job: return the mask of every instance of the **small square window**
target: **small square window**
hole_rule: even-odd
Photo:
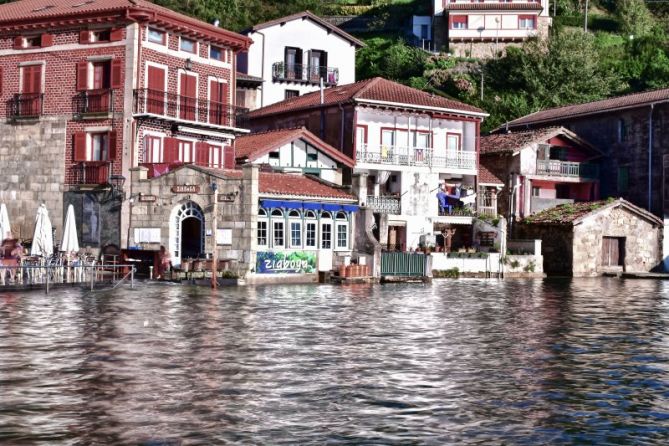
[[[278,151],[274,151],[269,153],[269,158],[272,159],[279,159],[280,157],[280,153]]]
[[[307,156],[307,161],[317,161],[318,159],[318,153],[308,153]]]
[[[150,42],[157,43],[162,45],[166,45],[166,36],[165,32],[153,28],[149,28],[148,35],[148,41]]]
[[[184,38],[180,38],[180,50],[186,52],[195,54],[196,52],[196,42],[192,40]]]
[[[289,99],[292,98],[297,97],[300,95],[298,90],[285,90],[285,99]]]
[[[101,30],[99,31],[93,31],[92,30],[90,40],[91,38],[91,42],[106,42],[110,41],[110,37],[111,35],[110,30]]]
[[[27,48],[41,47],[41,36],[33,36],[31,37],[26,37],[25,39],[25,43],[24,47]]]
[[[210,59],[221,61],[224,61],[224,52],[221,48],[213,46],[210,46]]]

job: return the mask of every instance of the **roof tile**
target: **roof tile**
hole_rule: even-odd
[[[526,2],[528,3],[446,3],[444,6],[444,10],[456,11],[463,10],[502,10],[500,11],[517,10],[525,11],[532,10],[536,10],[541,11],[543,8],[540,3]]]
[[[409,105],[417,108],[426,107],[446,109],[466,113],[484,113],[481,109],[455,100],[435,95],[382,78],[377,77],[353,83],[324,89],[323,100],[321,104],[321,92],[317,91],[293,98],[252,111],[249,115],[251,119],[271,115],[292,112],[304,109],[335,105],[357,100],[370,100]]]
[[[487,154],[494,153],[498,154],[505,153],[514,153],[533,143],[544,142],[555,134],[560,132],[561,128],[557,127],[549,127],[535,130],[530,130],[506,133],[497,133],[488,135],[481,137],[480,150],[482,154]]]
[[[669,89],[662,89],[636,93],[597,101],[580,104],[571,105],[539,111],[514,120],[508,123],[509,127],[518,127],[534,125],[543,125],[557,123],[562,120],[571,119],[583,116],[645,106],[653,103],[669,101]]]
[[[292,174],[260,172],[259,191],[262,194],[268,194],[286,196],[304,196],[318,198],[333,198],[347,200],[357,200],[354,196],[342,190],[326,184],[311,177],[298,174]]]
[[[504,181],[502,180],[491,171],[487,167],[481,163],[479,166],[478,179],[478,184],[493,185],[504,185]]]

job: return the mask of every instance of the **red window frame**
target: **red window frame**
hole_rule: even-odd
[[[468,15],[449,15],[449,29],[468,29]],[[454,23],[464,23],[465,27],[463,28],[454,28]]]
[[[537,29],[537,15],[519,15],[518,18],[518,29]],[[531,27],[521,27],[521,20],[532,20],[533,22],[533,26]]]

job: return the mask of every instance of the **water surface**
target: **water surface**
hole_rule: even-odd
[[[321,286],[314,285],[250,287],[219,290],[162,285],[93,293],[71,289],[52,293],[0,294],[0,444],[406,444],[410,445],[669,444],[669,285],[659,281],[577,280],[439,281],[431,285]]]

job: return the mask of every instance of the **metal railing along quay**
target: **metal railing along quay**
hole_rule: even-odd
[[[52,286],[67,284],[80,284],[90,288],[91,292],[99,284],[111,284],[114,289],[128,279],[133,288],[135,269],[134,265],[116,264],[78,265],[28,265],[24,264],[14,266],[0,265],[0,292],[4,287],[21,288],[45,288],[47,294]]]

